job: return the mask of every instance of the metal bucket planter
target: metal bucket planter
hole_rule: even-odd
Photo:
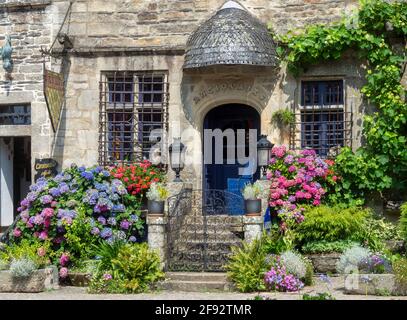
[[[248,215],[260,215],[262,207],[261,206],[261,199],[257,199],[253,200],[245,200],[244,202],[245,210],[245,214]]]
[[[148,213],[151,214],[164,214],[164,207],[165,201],[158,201],[148,200]]]

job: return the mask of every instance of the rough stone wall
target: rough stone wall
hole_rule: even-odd
[[[75,46],[79,48],[92,47],[145,47],[158,46],[171,47],[184,46],[188,37],[200,24],[211,16],[224,4],[225,0],[95,0],[89,1],[75,0],[70,18],[69,34],[75,37]],[[265,23],[270,23],[275,31],[281,33],[293,28],[300,28],[307,24],[326,23],[339,19],[344,12],[348,12],[358,1],[356,0],[242,0],[238,1],[253,14]]]
[[[9,0],[2,0],[0,4],[0,46],[2,46],[6,35],[11,36],[13,69],[10,73],[4,71],[0,59],[0,104],[31,103],[31,126],[0,126],[1,135],[6,136],[32,135],[32,163],[37,158],[49,157],[51,152],[51,142],[53,134],[43,93],[43,65],[44,59],[40,52],[41,47],[50,47],[55,31],[61,21],[61,17],[57,6],[51,6],[51,1],[43,0],[28,1],[24,0],[15,1]],[[51,67],[50,61],[46,59],[46,66]]]

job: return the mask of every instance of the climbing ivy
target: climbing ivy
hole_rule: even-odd
[[[375,106],[376,112],[365,116],[363,124],[364,145],[355,152],[345,146],[336,160],[336,167],[342,177],[341,182],[336,185],[336,194],[332,196],[350,201],[356,197],[362,198],[372,191],[407,190],[407,104],[405,100],[406,90],[401,84],[401,78],[406,65],[407,5],[405,1],[389,2],[381,0],[365,0],[360,2],[359,9],[353,14],[332,25],[316,25],[308,27],[304,32],[291,31],[285,35],[276,37],[280,44],[279,53],[286,62],[289,70],[295,75],[302,73],[309,66],[325,60],[338,60],[350,49],[355,51],[366,66],[366,85],[361,89],[368,103]],[[403,47],[396,49],[395,42],[403,43]]]

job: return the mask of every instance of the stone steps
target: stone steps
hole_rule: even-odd
[[[192,292],[211,292],[215,291],[219,292],[230,291],[234,288],[232,285],[227,279],[226,273],[204,272],[167,272],[166,275],[166,280],[162,281],[158,285],[158,287],[163,290],[179,291]]]

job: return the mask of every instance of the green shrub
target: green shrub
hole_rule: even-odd
[[[401,207],[401,214],[399,222],[400,230],[401,230],[401,234],[405,242],[407,243],[407,202],[405,202]]]
[[[249,292],[265,290],[264,279],[264,274],[268,269],[270,265],[266,260],[266,253],[263,246],[264,241],[264,237],[255,240],[250,244],[245,242],[242,243],[242,247],[232,247],[232,254],[228,263],[226,266],[228,276],[240,291],[245,292]]]
[[[323,240],[319,241],[314,241],[306,243],[302,246],[301,251],[304,253],[310,254],[319,253],[331,253],[336,252],[341,253],[347,249],[358,243],[352,240],[348,240],[328,241]]]
[[[307,257],[302,257],[306,267],[306,272],[305,277],[301,280],[303,280],[305,286],[309,286],[313,284],[314,282],[314,278],[313,280],[314,274],[314,270],[313,265],[310,259],[306,258]]]
[[[394,274],[395,274],[396,280],[399,284],[405,288],[407,288],[407,258],[402,258],[395,260],[392,265]]]
[[[108,244],[104,244],[100,251],[100,263],[94,276],[91,281],[89,289],[92,292],[127,293],[137,293],[147,291],[153,283],[162,278],[164,275],[161,269],[159,256],[156,252],[149,250],[147,243],[137,244],[133,244],[116,241],[112,243],[110,249]]]
[[[287,109],[282,109],[275,111],[272,115],[271,119],[273,123],[279,126],[287,126],[293,124],[295,121],[295,114],[291,111]]]
[[[50,264],[50,257],[52,257],[52,250],[50,249],[51,245],[48,241],[41,242],[35,239],[29,240],[24,238],[19,244],[14,243],[6,247],[6,252],[2,259],[10,262],[13,260],[28,259],[32,260],[38,268],[46,266]]]
[[[9,269],[9,262],[0,258],[0,271]]]
[[[359,240],[359,239],[363,233],[364,223],[367,217],[371,214],[369,210],[356,207],[347,208],[345,209],[337,207],[318,206],[306,208],[304,221],[296,227],[296,236],[300,243],[305,243],[315,241],[333,241],[350,239]]]
[[[279,226],[277,224],[273,224],[269,233],[264,232],[263,235],[262,240],[262,244],[264,251],[268,254],[280,254],[285,251],[289,249],[286,242],[284,241],[284,237],[280,230]]]

